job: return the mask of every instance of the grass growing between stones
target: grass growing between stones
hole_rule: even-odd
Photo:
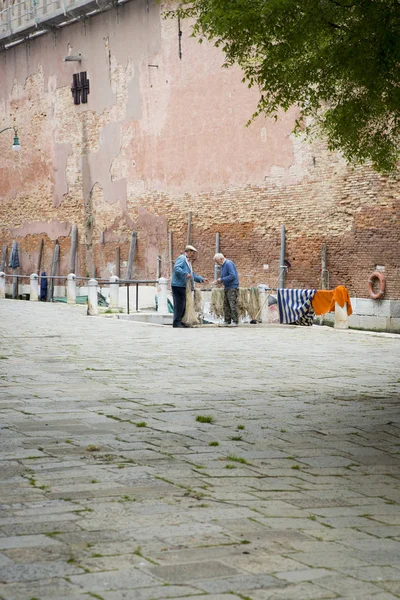
[[[75,557],[71,556],[66,562],[68,563],[66,564],[72,564],[76,566],[79,566],[77,561]]]
[[[219,446],[219,442],[217,441],[212,441],[207,445],[211,446],[215,446],[213,447]]]
[[[100,451],[101,448],[99,446],[92,444],[91,444],[87,446],[86,450],[89,452],[95,452]]]
[[[104,461],[108,463],[112,462],[115,460],[120,460],[121,457],[117,455],[111,454],[106,454],[102,455],[94,455],[94,458],[97,460]],[[134,461],[130,459],[126,459],[125,462],[133,462],[134,464]]]
[[[34,455],[30,456],[25,457],[24,461],[25,460],[36,460],[40,458],[41,458],[41,456],[37,456]]]
[[[241,457],[238,457],[234,455],[229,455],[226,460],[243,464],[250,465],[250,463],[245,459]]]
[[[132,553],[155,565],[158,565],[159,563],[150,558],[147,557],[143,555],[141,547],[142,546],[138,546],[136,550],[132,551],[134,552]]]
[[[204,498],[205,494],[201,492],[199,492],[193,489],[177,484],[177,486],[187,490],[183,493],[185,497],[190,497],[200,501]]]
[[[116,416],[108,414],[105,414],[107,415],[103,415],[110,419],[111,419],[118,421],[122,421],[124,420]]]
[[[197,416],[196,417],[196,421],[202,423],[206,423],[210,424],[214,423],[214,419],[212,416],[208,415],[203,415],[205,416],[199,415]]]
[[[37,481],[36,480],[32,475],[26,474],[22,474],[22,478],[23,477],[28,480],[28,482],[31,486],[44,491],[46,490],[50,490],[51,489],[50,486],[46,485],[38,485]],[[30,471],[31,473],[33,472],[31,471]]]

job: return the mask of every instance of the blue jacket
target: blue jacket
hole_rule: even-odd
[[[221,266],[220,278],[223,285],[225,289],[234,289],[239,287],[239,279],[237,270],[235,264],[230,260],[226,259],[224,263]]]
[[[47,297],[48,286],[48,282],[45,271],[44,270],[41,274],[40,285],[40,300],[42,301],[46,301]]]
[[[186,282],[187,278],[186,275],[191,273],[189,266],[186,259],[186,255],[182,254],[176,259],[175,263],[171,282],[171,286],[180,287],[186,287]],[[193,280],[199,283],[204,281],[204,278],[193,273]]]
[[[12,248],[9,261],[9,268],[14,269],[18,268],[20,265],[18,251],[18,244],[17,242],[13,242]]]

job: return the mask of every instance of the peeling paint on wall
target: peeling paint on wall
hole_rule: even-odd
[[[71,229],[71,223],[54,222],[40,222],[26,223],[18,228],[11,228],[10,232],[13,237],[24,237],[28,235],[47,235],[50,240],[55,240],[60,237],[64,237],[70,235]]]

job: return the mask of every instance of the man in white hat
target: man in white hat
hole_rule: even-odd
[[[207,279],[194,273],[191,262],[197,251],[197,249],[191,245],[187,245],[185,248],[184,253],[177,258],[175,262],[172,276],[171,285],[174,309],[173,326],[175,328],[181,328],[186,327],[182,322],[186,307],[186,283],[187,279],[192,279],[196,282],[200,283],[209,281]]]

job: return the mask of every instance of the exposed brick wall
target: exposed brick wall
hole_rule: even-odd
[[[7,52],[0,64],[0,129],[14,123],[18,128],[23,151],[12,155],[8,135],[0,135],[0,245],[19,241],[23,273],[35,272],[41,238],[45,243],[41,269],[50,272],[55,240],[60,241],[60,275],[69,272],[70,232],[73,224],[78,225],[77,275],[108,277],[115,272],[115,248],[120,247],[122,278],[125,274],[132,230],[138,235],[133,277],[155,278],[158,256],[162,256],[162,274],[169,276],[168,232],[173,231],[174,258],[186,245],[188,212],[192,213],[191,241],[199,250],[194,270],[212,279],[216,232],[220,233],[221,251],[237,263],[242,285],[279,284],[280,226],[286,226],[286,257],[290,262],[285,284],[294,287],[319,287],[321,278],[321,246],[326,243],[330,288],[343,283],[353,296],[368,297],[367,280],[377,264],[385,267],[386,299],[400,299],[400,185],[396,178],[384,178],[367,167],[349,168],[340,157],[327,151],[322,142],[307,143],[289,134],[296,116],[295,110],[281,115],[277,122],[258,118],[249,128],[243,127],[255,108],[257,94],[242,84],[238,69],[221,70],[221,54],[207,44],[200,46],[189,37],[189,24],[183,24],[182,61],[178,55],[176,22],[160,19],[158,4],[152,5],[148,14],[145,0],[132,0],[122,7],[119,23],[112,10],[87,21],[86,36],[81,22],[65,28],[58,33],[56,48],[51,34],[31,41],[29,53],[24,43]],[[74,63],[62,63],[69,44],[85,58],[78,70],[87,70],[91,85],[88,105],[74,106],[70,90]]]
[[[286,284],[291,287],[321,287],[321,246],[326,243],[330,288],[342,284],[349,288],[351,296],[368,297],[367,280],[377,264],[385,266],[386,298],[400,298],[399,229],[399,186],[361,168],[354,171],[346,167],[345,177],[334,176],[332,180],[316,181],[320,188],[318,195],[308,182],[284,188],[269,187],[245,189],[193,197],[188,205],[192,212],[191,240],[200,251],[195,269],[201,273],[212,274],[212,257],[215,251],[215,235],[219,231],[221,251],[237,263],[243,285],[252,285],[264,282],[274,287],[279,283],[280,229],[283,223],[286,227],[286,256],[291,265],[286,278]],[[177,252],[186,243],[187,229],[187,211],[179,210],[180,203],[178,198],[174,207],[164,205],[163,212],[169,214],[169,226],[174,232],[174,248]],[[359,191],[358,184],[361,172],[369,174],[368,196],[363,198]],[[143,201],[149,211],[158,211],[151,198]],[[344,187],[349,198],[342,202],[341,195]],[[327,184],[329,191],[327,196],[321,183]],[[264,263],[270,265],[267,272],[263,268]],[[327,163],[334,159],[326,155]]]

